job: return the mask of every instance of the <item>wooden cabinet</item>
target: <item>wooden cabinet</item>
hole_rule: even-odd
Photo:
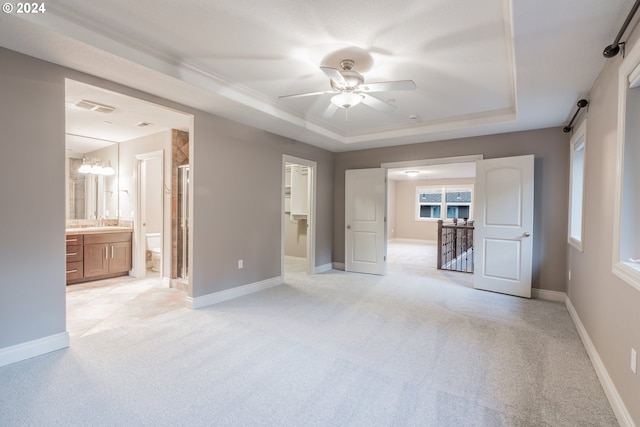
[[[77,235],[73,237],[80,237],[83,243],[78,252],[70,252],[67,249],[67,258],[77,256],[70,253],[79,253],[80,259],[78,260],[74,258],[73,262],[81,264],[81,268],[75,268],[76,264],[74,264],[72,269],[77,271],[70,274],[70,262],[67,263],[67,284],[118,276],[127,274],[131,268],[132,264],[132,232],[115,232],[103,233]],[[67,240],[71,240],[72,236],[68,236]]]
[[[83,235],[69,235],[66,239],[66,275],[67,281],[78,279],[84,277],[83,266],[84,268],[83,257],[84,250],[83,243]]]

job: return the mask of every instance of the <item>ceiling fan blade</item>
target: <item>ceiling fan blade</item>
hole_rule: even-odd
[[[332,117],[339,107],[332,103],[330,103],[327,108],[323,114],[323,118],[326,119],[328,119]]]
[[[360,96],[362,96],[362,103],[378,111],[385,112],[392,112],[397,108],[393,105],[389,104],[374,97],[370,96],[366,94],[360,93]]]
[[[335,82],[343,85],[347,85],[347,83],[340,71],[334,68],[328,67],[320,67],[320,68],[329,78]]]
[[[334,91],[322,91],[320,92],[314,92],[295,94],[289,95],[279,96],[279,99],[290,98],[296,98],[310,96],[314,96],[324,94],[334,93]]]
[[[403,80],[401,81],[392,81],[372,83],[367,83],[363,84],[358,87],[357,91],[369,93],[370,92],[393,91],[401,91],[416,90],[416,84],[411,80]]]

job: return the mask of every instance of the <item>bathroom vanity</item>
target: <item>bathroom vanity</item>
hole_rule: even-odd
[[[67,229],[66,237],[67,277],[67,284],[71,284],[125,275],[129,274],[132,264],[132,229],[124,227],[92,227],[88,228]]]

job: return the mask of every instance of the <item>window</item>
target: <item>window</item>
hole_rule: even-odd
[[[640,164],[640,122],[638,118],[640,114],[640,46],[636,46],[624,60],[620,67],[619,82],[619,109],[621,116],[619,120],[617,154],[618,160],[616,181],[613,254],[613,272],[632,286],[640,291],[640,223],[638,219],[640,215],[640,171],[637,165]]]
[[[458,219],[471,218],[472,212],[472,200],[473,186],[431,186],[427,187],[417,187],[416,220],[442,219],[447,218],[451,219],[456,218]]]
[[[577,249],[583,251],[583,203],[585,167],[586,127],[586,119],[578,128],[571,139],[570,172],[569,216],[568,242]]]

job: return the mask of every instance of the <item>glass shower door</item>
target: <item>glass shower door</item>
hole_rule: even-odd
[[[178,166],[178,225],[177,268],[179,277],[186,279],[188,278],[188,261],[189,211],[189,165]]]

